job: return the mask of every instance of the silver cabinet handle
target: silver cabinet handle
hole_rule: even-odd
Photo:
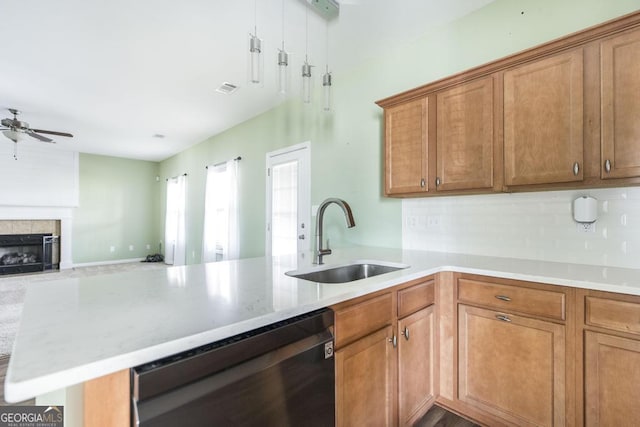
[[[507,302],[511,301],[511,298],[505,295],[496,295],[495,298],[501,300],[501,301],[505,301]]]
[[[403,334],[406,340],[408,341],[409,339],[409,331],[407,327],[405,327],[403,331]]]
[[[498,314],[497,316],[496,314],[496,319],[500,320],[501,321],[507,322],[511,322],[511,320],[508,316],[500,314]]]
[[[424,188],[426,183],[425,184],[425,179],[423,179],[425,178],[421,179],[420,183],[420,187],[423,188]]]
[[[436,181],[435,182],[436,186],[439,186],[441,183],[441,181],[439,177],[436,177]]]
[[[579,173],[580,167],[578,162],[575,162],[573,166],[573,172],[574,176],[577,176]]]
[[[395,334],[393,334],[392,338],[389,338],[389,343],[390,341],[395,349],[397,346],[397,338]]]
[[[611,169],[611,161],[608,159],[606,159],[604,164],[604,168],[606,173],[610,173]]]

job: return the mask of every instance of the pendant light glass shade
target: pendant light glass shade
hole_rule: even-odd
[[[289,80],[290,82],[289,73],[289,55],[284,49],[280,49],[278,53],[278,68],[277,72],[278,80],[278,92],[283,95],[287,93],[289,89]]]
[[[312,93],[312,75],[311,70],[312,66],[305,59],[305,63],[302,66],[302,96],[303,102],[307,104],[311,103]]]
[[[331,74],[328,70],[323,76],[323,110],[328,112],[331,111],[332,105],[332,78]]]
[[[262,86],[264,81],[263,74],[264,76],[264,59],[262,54],[263,44],[261,39],[257,37],[257,35],[250,34],[249,43],[249,57],[248,61],[249,65],[248,76],[249,83],[255,85]]]

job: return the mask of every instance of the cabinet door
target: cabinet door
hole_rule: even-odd
[[[604,41],[601,45],[602,123],[602,178],[620,178],[640,176],[640,30],[635,30]]]
[[[581,181],[583,177],[583,51],[580,49],[550,57],[515,68],[504,73],[504,136],[505,182],[506,186],[515,185],[538,184]]]
[[[493,77],[489,77],[464,84],[437,94],[437,124],[436,128],[437,152],[437,170],[436,187],[437,191],[450,190],[487,189],[493,187],[494,114]]]
[[[394,388],[395,380],[393,367],[395,363],[395,350],[390,340],[393,335],[393,330],[390,326],[352,343],[344,348],[337,350],[335,354],[336,366],[336,425],[341,426],[393,425],[395,416],[393,403],[395,396]]]
[[[423,98],[386,109],[385,114],[385,194],[389,195],[427,191],[426,185],[428,162],[427,140],[428,130],[428,106],[427,99]]]
[[[585,379],[585,426],[615,426],[638,425],[640,421],[640,405],[638,400],[640,393],[640,341],[632,340],[595,332],[585,331]]]
[[[433,306],[430,306],[398,321],[398,391],[399,413],[399,426],[412,425],[420,415],[426,412],[427,406],[434,398],[434,317]]]
[[[563,325],[463,305],[459,305],[459,341],[458,345],[459,381],[458,399],[468,404],[516,425],[561,426],[565,424],[565,333]]]

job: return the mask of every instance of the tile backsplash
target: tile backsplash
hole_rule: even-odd
[[[402,203],[403,237],[403,248],[506,257],[524,258],[551,261],[634,268],[640,268],[640,187],[574,190],[526,193],[439,197],[412,199],[404,199]],[[572,208],[574,199],[584,195],[598,199],[598,217],[593,231],[584,232],[573,219]]]

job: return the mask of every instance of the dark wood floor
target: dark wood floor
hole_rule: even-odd
[[[478,425],[473,423],[446,410],[437,406],[433,406],[425,416],[414,424],[414,427],[479,427]]]
[[[4,399],[4,384],[7,370],[9,361],[9,356],[0,356],[0,406],[13,405],[35,405],[35,401],[34,399],[14,404],[7,403]]]

